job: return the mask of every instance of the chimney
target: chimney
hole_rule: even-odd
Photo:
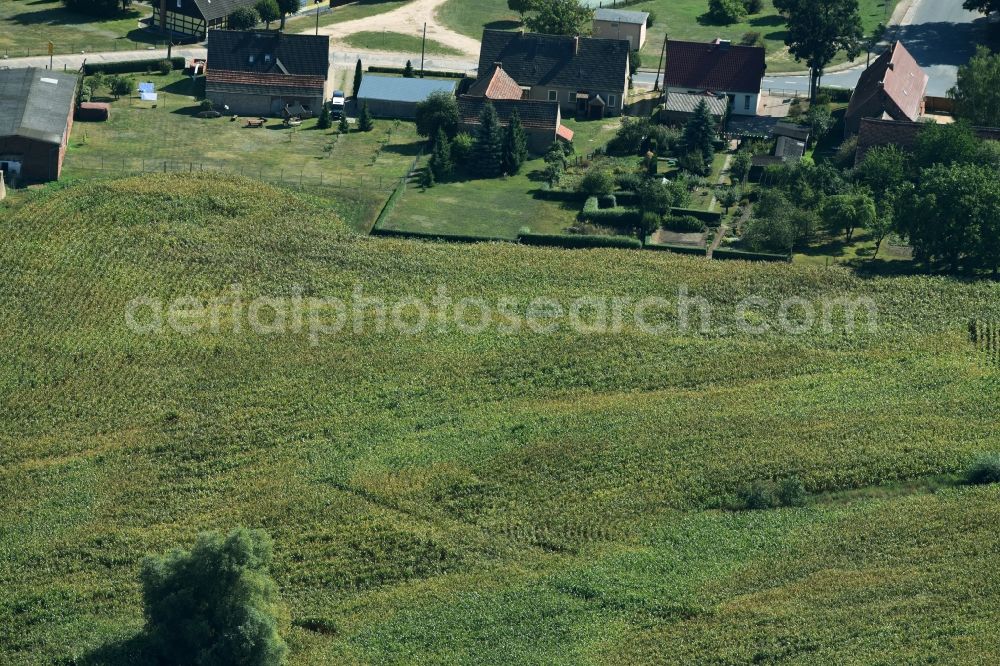
[[[580,38],[578,35],[574,37],[573,48],[573,55],[575,56],[579,54],[579,50]]]
[[[495,61],[493,64],[496,69],[498,70],[502,70],[502,62],[500,61]]]

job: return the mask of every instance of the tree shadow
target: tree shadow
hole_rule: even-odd
[[[769,40],[783,42],[788,35],[789,34],[787,30],[782,30],[780,31],[775,31],[765,34],[764,37]]]
[[[485,29],[498,30],[513,30],[521,26],[520,22],[516,20],[498,20],[489,22],[484,25]]]
[[[395,154],[410,157],[416,157],[420,152],[422,146],[424,146],[424,142],[420,141],[407,144],[393,144],[387,145],[382,148],[382,152]]]
[[[76,663],[80,666],[128,666],[136,664],[157,664],[157,660],[150,650],[148,639],[144,632],[140,632],[129,638],[121,639],[107,643],[82,656]]]
[[[75,12],[59,7],[15,14],[7,20],[22,25],[68,25],[72,26],[86,24],[96,25],[98,28],[105,20],[109,22],[133,17],[137,22],[141,16],[140,12],[133,10],[105,19]]]
[[[771,27],[785,25],[785,19],[779,15],[767,15],[754,18],[748,21],[751,26],[758,27]]]
[[[975,52],[977,44],[981,43],[988,32],[989,21],[984,17],[969,23],[957,23],[941,22],[909,25],[900,27],[897,38],[902,42],[921,67],[929,67],[937,65],[958,66],[966,64]]]

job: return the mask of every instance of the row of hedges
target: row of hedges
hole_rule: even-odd
[[[723,215],[722,212],[717,211],[713,212],[695,209],[681,208],[670,208],[670,214],[675,217],[693,217],[705,223],[710,226],[720,226]]]
[[[561,247],[569,249],[595,248],[643,249],[642,242],[636,238],[624,236],[592,236],[563,234],[536,234],[528,233],[518,235],[518,241],[523,244],[537,246]]]
[[[717,248],[713,253],[713,258],[720,259],[771,262],[781,262],[790,263],[792,258],[790,254],[785,255],[779,254],[756,252],[742,250]]]
[[[85,75],[92,75],[97,72],[108,74],[143,72],[158,70],[160,64],[165,58],[126,61],[86,63],[83,69]],[[169,59],[174,70],[185,69],[185,57],[174,57]]]
[[[600,209],[598,197],[588,197],[578,217],[581,221],[604,225],[621,227],[637,225],[641,220],[641,212],[636,209],[619,207]]]
[[[424,70],[424,77],[449,78],[461,79],[466,78],[466,73],[440,71]],[[372,73],[395,74],[402,75],[405,68],[401,67],[377,66],[373,65],[368,67],[368,72]],[[414,72],[419,72],[418,68],[414,66]]]
[[[474,236],[470,235],[448,234],[388,229],[383,229],[376,227],[371,232],[371,236],[392,237],[420,240],[434,240],[452,242],[474,243],[487,242],[510,242],[509,238]]]
[[[825,87],[821,86],[816,94],[828,96],[831,102],[836,103],[849,103],[853,93],[853,89],[848,89]]]
[[[707,249],[704,247],[698,247],[686,245],[664,244],[653,243],[647,240],[643,247],[647,250],[658,251],[665,251],[680,254],[699,256],[707,256]]]

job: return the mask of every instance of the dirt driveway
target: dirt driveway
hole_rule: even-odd
[[[383,31],[396,32],[416,36],[422,35],[424,22],[427,22],[427,38],[459,50],[471,57],[478,58],[480,43],[476,40],[455,32],[438,22],[435,10],[447,0],[413,0],[407,4],[393,11],[365,18],[322,27],[319,32],[330,36],[334,43],[354,33],[366,31]]]

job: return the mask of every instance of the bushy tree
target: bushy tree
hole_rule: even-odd
[[[979,46],[975,56],[965,65],[959,67],[957,82],[948,94],[955,100],[955,112],[957,117],[965,120],[976,126],[989,127],[1000,127],[1000,53],[994,54],[986,47]]]
[[[919,167],[924,168],[937,164],[947,165],[958,164],[974,164],[980,161],[982,153],[982,144],[966,121],[949,124],[926,123],[921,129],[917,136],[914,148],[915,161]]]
[[[767,189],[762,192],[753,212],[753,216],[746,226],[743,238],[747,245],[754,251],[768,251],[782,253],[789,253],[796,243],[796,233],[790,219],[790,212],[794,208],[784,195],[779,190]]]
[[[536,0],[531,10],[533,14],[524,21],[531,31],[538,33],[556,35],[575,36],[585,32],[593,20],[593,9],[583,5],[577,0]]]
[[[113,96],[118,100],[121,96],[130,94],[136,85],[134,77],[123,75],[112,75],[108,80],[109,90]]]
[[[870,227],[876,219],[876,209],[874,200],[867,194],[863,193],[847,194],[828,196],[824,201],[820,211],[830,233],[844,233],[846,242],[850,243],[854,233],[857,229]]]
[[[360,109],[358,120],[358,127],[361,132],[370,132],[374,127],[374,120],[372,116],[367,102],[363,102]]]
[[[763,0],[742,0],[742,1],[747,13],[751,15],[757,14],[762,12],[764,8]]]
[[[254,7],[239,7],[232,12],[228,18],[228,28],[232,30],[246,31],[254,28],[260,21],[260,17]]]
[[[517,174],[528,157],[527,137],[516,108],[511,114],[510,120],[504,134],[503,151],[503,172],[512,175]]]
[[[500,124],[495,108],[492,103],[487,101],[484,105],[480,114],[475,147],[474,171],[482,177],[496,177],[502,173],[503,163],[503,130]]]
[[[884,199],[907,182],[908,178],[908,163],[911,158],[895,145],[891,144],[884,146],[877,146],[869,150],[862,161],[856,168],[854,173],[857,181],[871,190],[876,200]]]
[[[216,532],[201,533],[190,551],[176,549],[160,557],[147,557],[142,564],[141,575],[146,626],[150,647],[163,663],[274,666],[285,663],[287,648],[279,634],[277,587],[268,572],[272,559],[272,543],[267,534],[259,530],[237,529],[225,537]]]
[[[818,142],[827,135],[834,125],[835,121],[829,108],[825,105],[813,104],[810,107],[805,117],[810,129],[811,138],[813,142]]]
[[[742,150],[732,157],[730,164],[730,177],[733,182],[743,184],[749,176],[752,166],[753,155],[748,151]]]
[[[725,212],[728,214],[731,207],[735,205],[739,202],[739,195],[736,189],[732,187],[724,187],[716,191],[715,196],[719,203],[725,208]]]
[[[538,4],[538,0],[507,0],[508,9],[518,13],[523,24],[524,22],[526,13],[534,10]]]
[[[403,78],[414,78],[415,74],[413,66],[411,60],[407,60],[403,72]]]
[[[363,71],[361,58],[359,58],[356,63],[355,71],[353,80],[352,93],[353,97],[357,97],[363,81]]]
[[[475,140],[469,133],[462,132],[457,134],[451,144],[451,154],[453,163],[458,164],[465,165],[469,163],[474,153],[475,145]]]
[[[453,138],[457,133],[459,122],[459,114],[456,96],[446,92],[440,91],[431,94],[423,101],[417,104],[415,121],[418,135],[432,139],[438,135],[438,131],[443,129],[448,138]]]
[[[963,7],[970,11],[978,11],[986,15],[988,15],[994,12],[1000,12],[1000,0],[965,0]]]
[[[743,0],[709,0],[708,7],[708,15],[711,20],[716,23],[727,25],[740,22],[747,16],[747,10]]]
[[[434,174],[436,181],[441,182],[446,181],[452,177],[454,169],[451,153],[451,147],[449,139],[443,128],[438,130],[429,162],[429,168]]]
[[[317,127],[320,129],[329,129],[332,125],[332,114],[329,102],[324,102],[322,109],[317,121]]]
[[[581,180],[579,186],[579,191],[588,196],[603,196],[613,194],[615,186],[615,180],[613,174],[606,168],[599,166],[595,166],[590,168]]]
[[[646,179],[640,186],[638,190],[639,206],[642,211],[655,213],[661,216],[668,214],[671,208],[684,207],[690,199],[690,195],[686,186],[682,181],[678,180],[664,183],[659,179]]]
[[[819,78],[825,68],[840,51],[845,51],[850,59],[856,58],[861,52],[864,34],[857,0],[774,0],[774,5],[785,18],[787,25],[785,44],[798,62],[804,61],[811,71],[810,98],[815,103]]]
[[[286,18],[289,14],[295,14],[301,7],[300,0],[276,0],[280,14],[280,30],[285,30]]]
[[[714,156],[715,122],[706,101],[701,99],[696,107],[694,113],[684,127],[683,141],[687,153],[700,153],[705,163],[710,166]]]
[[[282,16],[280,8],[276,0],[258,0],[255,6],[255,9],[262,22],[265,22],[265,27],[269,30],[270,23],[278,19]]]

